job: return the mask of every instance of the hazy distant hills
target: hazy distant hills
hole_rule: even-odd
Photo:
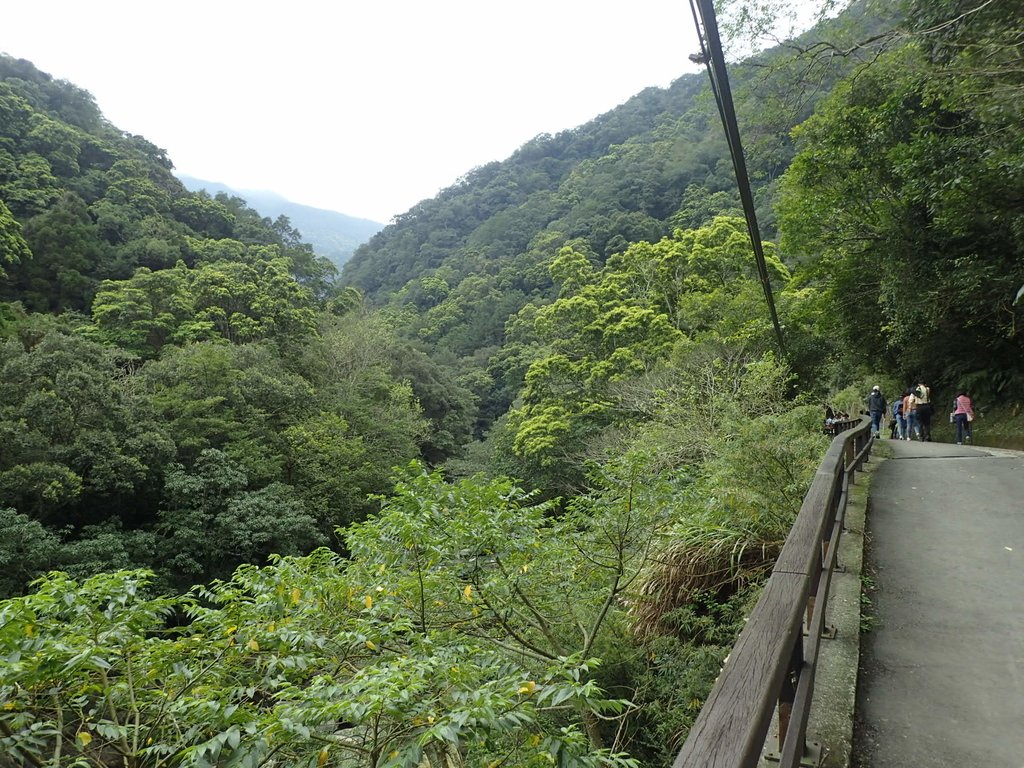
[[[249,206],[263,216],[275,219],[280,215],[286,215],[292,224],[302,235],[304,241],[310,243],[318,255],[328,258],[339,268],[350,259],[355,249],[383,228],[383,224],[370,220],[352,217],[335,211],[321,209],[292,202],[277,194],[269,191],[237,190],[220,183],[179,175],[180,180],[189,191],[206,190],[211,196],[221,192],[245,199]]]

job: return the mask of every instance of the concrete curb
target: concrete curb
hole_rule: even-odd
[[[844,533],[841,538],[838,559],[845,571],[833,573],[826,621],[837,630],[836,637],[823,643],[816,675],[813,704],[808,726],[808,741],[820,742],[825,749],[824,768],[847,768],[851,761],[860,652],[862,578],[864,557],[864,540],[871,476],[890,453],[884,442],[877,441],[872,448],[871,459],[857,476],[848,501]]]

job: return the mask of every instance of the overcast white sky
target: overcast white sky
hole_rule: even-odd
[[[142,135],[167,151],[179,172],[245,189],[270,189],[294,201],[385,222],[447,186],[473,167],[505,158],[534,135],[575,127],[618,105],[648,86],[666,86],[682,75],[699,70],[686,59],[698,46],[688,4],[680,0],[640,0],[611,4],[579,0],[519,0],[513,4],[472,0],[291,0],[287,2],[198,0],[36,0],[5,4],[0,22],[0,51],[32,61],[40,69],[90,91],[107,118],[120,129]]]

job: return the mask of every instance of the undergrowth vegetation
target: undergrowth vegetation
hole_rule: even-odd
[[[156,596],[147,572],[125,571],[75,582],[59,572],[41,579],[30,594],[0,606],[0,692],[4,700],[0,745],[9,765],[132,760],[137,765],[513,765],[620,766],[667,763],[693,720],[793,519],[824,445],[816,407],[791,408],[773,385],[740,409],[724,411],[700,450],[706,461],[669,472],[645,460],[644,433],[620,459],[594,468],[591,491],[564,505],[539,499],[510,481],[472,477],[454,483],[416,463],[402,472],[377,514],[342,531],[347,557],[326,550],[238,568],[232,578],[173,597]],[[766,359],[749,365],[734,386],[754,397],[757,383],[783,375],[778,366]],[[680,431],[685,415],[668,410],[661,426]]]

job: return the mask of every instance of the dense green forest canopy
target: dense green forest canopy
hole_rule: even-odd
[[[377,234],[337,275],[285,218],[263,219],[237,196],[190,193],[174,178],[166,152],[109,124],[87,91],[0,55],[0,598],[0,765],[190,766],[668,766],[788,531],[824,447],[819,406],[826,397],[855,409],[868,376],[897,386],[922,377],[943,393],[968,386],[984,401],[1020,402],[1024,211],[1020,40],[1024,4],[942,0],[876,8],[862,2],[807,35],[735,65],[731,75],[788,356],[776,350],[714,102],[702,76],[651,89],[577,129],[531,139],[509,158],[476,169]]]
[[[0,430],[6,441],[0,460],[0,507],[19,535],[8,538],[4,592],[19,591],[29,578],[57,567],[83,574],[126,565],[159,565],[161,585],[181,587],[229,573],[241,562],[261,562],[271,553],[298,554],[334,540],[334,526],[363,518],[373,506],[366,497],[389,488],[391,468],[421,456],[440,461],[468,436],[469,425],[446,413],[434,399],[468,397],[436,363],[398,339],[383,319],[362,311],[357,297],[334,287],[334,268],[312,252],[285,218],[262,219],[239,198],[190,193],[176,180],[164,153],[140,137],[124,135],[106,122],[87,93],[38,71],[28,62],[0,59],[0,225],[3,231],[0,331]],[[202,535],[212,526],[232,540]]]
[[[1012,159],[1018,157],[1016,40],[997,21],[1017,8],[964,2],[909,9],[910,24],[896,24],[906,9],[898,4],[854,4],[842,17],[799,39],[735,66],[731,74],[764,238],[781,239],[782,259],[818,290],[834,291],[835,324],[820,355],[909,379],[926,378],[943,390],[969,385],[990,400],[1020,398],[1018,313],[1011,305],[1021,283],[1017,207],[1021,184]],[[648,89],[614,110],[570,131],[535,137],[506,160],[480,167],[432,200],[422,202],[361,247],[342,273],[342,281],[402,313],[406,336],[420,339],[434,354],[458,357],[469,375],[479,382],[483,339],[496,348],[485,363],[493,384],[479,393],[482,425],[509,409],[524,367],[507,370],[506,310],[553,299],[557,289],[545,268],[567,244],[585,253],[596,266],[637,241],[652,242],[707,223],[715,215],[738,212],[738,199],[718,116],[703,76],[691,75],[664,89]],[[867,98],[868,81],[877,84],[873,100],[844,112],[834,103],[853,89],[852,99]],[[806,390],[829,383],[793,360]],[[856,262],[850,270],[832,270],[838,249]],[[846,124],[859,118],[870,133],[847,133]],[[830,240],[811,231],[828,224]],[[826,97],[814,120],[797,130]],[[893,263],[882,267],[868,250]]]

